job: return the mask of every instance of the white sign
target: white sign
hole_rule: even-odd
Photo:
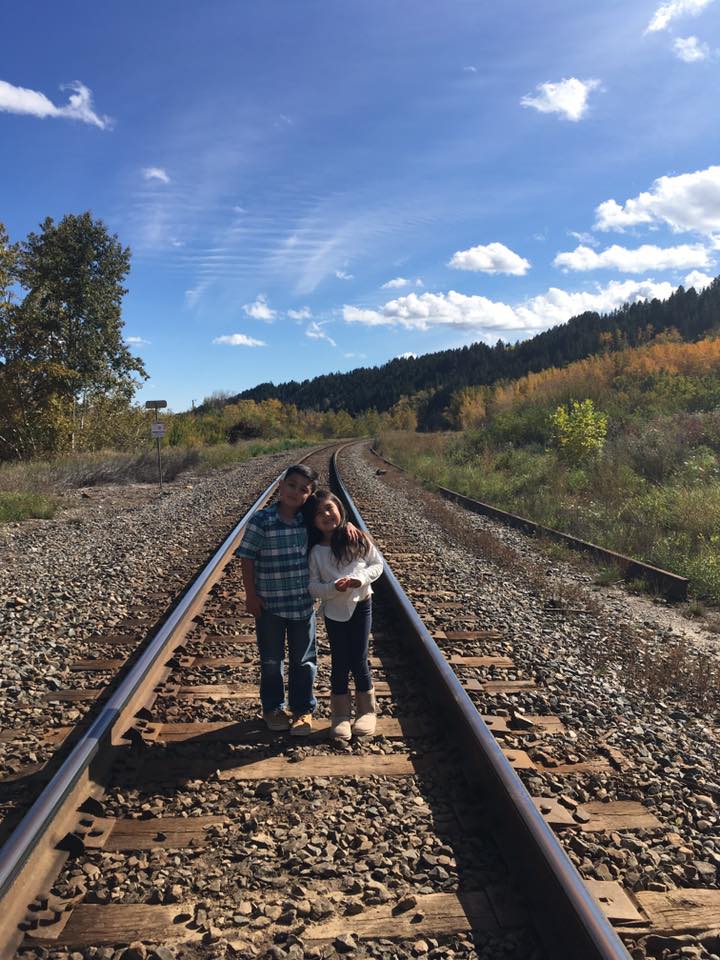
[[[164,437],[165,433],[165,424],[160,421],[156,422],[151,422],[151,437],[156,438],[160,438]]]

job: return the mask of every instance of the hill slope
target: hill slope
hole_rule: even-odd
[[[553,366],[560,367],[603,350],[638,344],[667,329],[675,328],[685,340],[694,340],[720,324],[720,276],[699,295],[693,287],[686,291],[681,287],[666,301],[656,300],[627,305],[608,315],[587,312],[530,339],[513,345],[499,343],[493,348],[481,343],[411,358],[395,359],[379,367],[359,368],[347,373],[327,374],[300,382],[292,381],[280,384],[263,383],[232,398],[228,402],[249,399],[257,401],[275,398],[303,409],[345,410],[354,415],[374,407],[380,412],[390,409],[401,397],[425,393],[419,412],[420,427],[428,429],[444,426],[443,413],[453,393],[462,387],[494,383],[499,380],[515,378]]]

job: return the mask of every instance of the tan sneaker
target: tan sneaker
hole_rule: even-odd
[[[313,719],[312,714],[308,713],[293,715],[291,723],[290,732],[292,736],[306,736],[312,733],[313,725]]]
[[[281,707],[274,710],[264,713],[263,718],[266,725],[269,730],[275,732],[287,731],[290,727],[290,719],[287,713]]]

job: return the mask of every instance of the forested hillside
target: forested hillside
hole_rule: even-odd
[[[422,394],[418,404],[418,420],[420,429],[438,429],[448,425],[444,413],[456,391],[466,386],[476,386],[519,377],[551,367],[559,367],[605,350],[643,344],[662,331],[675,328],[684,340],[691,341],[720,326],[720,278],[699,294],[692,288],[685,290],[681,287],[666,301],[656,300],[627,305],[608,315],[587,312],[530,339],[513,345],[500,343],[491,348],[481,343],[413,358],[395,359],[380,367],[357,369],[347,373],[329,374],[300,382],[292,381],[278,385],[263,383],[232,398],[229,402],[247,399],[258,401],[275,398],[303,409],[344,410],[354,415],[373,407],[380,412],[388,410],[402,398]]]

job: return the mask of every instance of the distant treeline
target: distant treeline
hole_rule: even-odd
[[[498,342],[493,348],[481,343],[413,358],[397,358],[380,367],[356,369],[347,373],[328,374],[300,382],[292,381],[281,384],[264,383],[228,399],[233,403],[245,399],[262,401],[273,398],[305,410],[344,410],[354,416],[371,409],[381,412],[390,410],[404,397],[413,397],[420,429],[441,429],[453,425],[446,412],[452,408],[453,395],[463,388],[516,379],[550,367],[557,368],[601,352],[639,345],[668,330],[676,330],[684,341],[693,341],[720,326],[720,277],[702,292],[681,287],[666,301],[655,300],[626,305],[607,315],[587,312],[525,341],[511,345]]]

